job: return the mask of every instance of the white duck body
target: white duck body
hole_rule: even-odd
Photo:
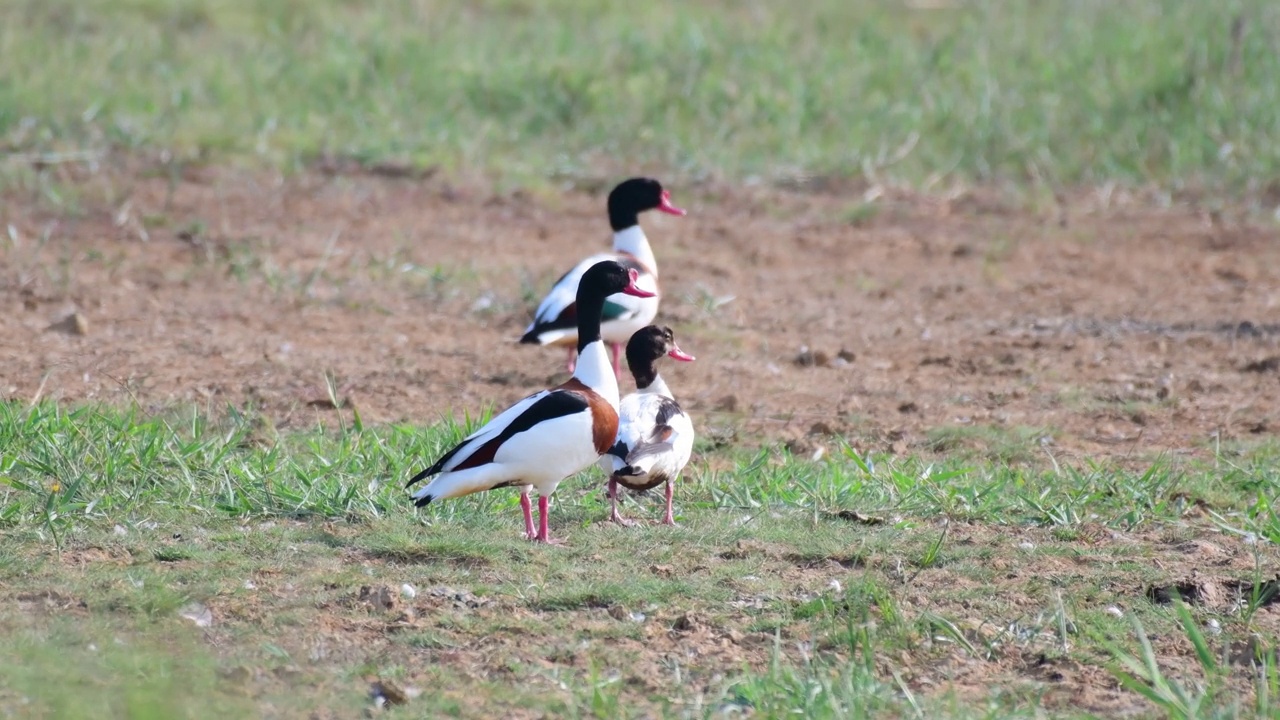
[[[650,386],[629,395],[621,401],[619,412],[619,427],[617,441],[612,449],[600,459],[599,465],[615,481],[632,490],[645,490],[675,479],[685,467],[691,457],[695,434],[691,418],[678,405],[664,381],[659,375]]]
[[[525,330],[524,342],[555,346],[576,344],[578,335],[574,312],[576,299],[577,289],[582,277],[589,268],[602,261],[612,260],[638,272],[637,287],[655,295],[650,298],[641,298],[619,292],[606,298],[600,331],[602,339],[613,345],[623,346],[635,332],[651,323],[657,315],[660,302],[657,262],[645,233],[638,224],[614,233],[613,252],[593,255],[583,260],[559,279],[539,305],[533,320]]]
[[[615,443],[601,459],[600,466],[609,476],[610,520],[625,525],[633,524],[619,515],[617,506],[618,484],[639,492],[665,483],[666,507],[663,523],[674,525],[672,502],[674,481],[690,460],[695,435],[691,420],[675,400],[669,388],[655,368],[655,362],[665,356],[684,362],[694,361],[694,357],[683,352],[676,343],[673,331],[669,327],[647,326],[634,334],[628,342],[626,350],[628,364],[638,390],[621,400],[619,415],[619,426]]]
[[[534,487],[542,497],[551,495],[562,480],[588,467],[600,457],[602,443],[594,443],[600,403],[604,403],[616,413],[619,406],[618,387],[607,353],[599,340],[583,349],[573,379],[563,385],[528,396],[492,419],[466,439],[439,463],[438,476],[411,496],[418,501],[431,502],[509,486],[525,485]],[[492,459],[477,465],[490,451]]]

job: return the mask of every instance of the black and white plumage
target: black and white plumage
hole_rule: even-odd
[[[568,370],[573,371],[575,360],[574,344],[577,338],[576,303],[577,286],[586,270],[601,261],[612,260],[638,272],[638,287],[654,294],[648,298],[615,294],[606,300],[602,316],[601,335],[612,349],[615,374],[620,375],[620,350],[633,334],[653,321],[656,316],[660,300],[657,262],[647,237],[639,224],[638,215],[652,209],[682,217],[686,212],[671,203],[669,193],[658,181],[647,178],[632,178],[617,185],[610,193],[607,204],[610,223],[613,230],[613,252],[596,254],[583,260],[559,279],[539,305],[520,342],[528,344],[569,346]]]
[[[655,367],[656,361],[665,356],[684,362],[693,361],[694,357],[680,350],[670,327],[648,326],[635,333],[628,342],[626,352],[628,364],[637,386],[637,391],[621,399],[617,440],[599,464],[610,477],[608,493],[611,499],[611,520],[624,525],[633,524],[619,515],[617,509],[617,485],[639,492],[666,483],[666,507],[663,523],[674,525],[672,502],[674,481],[689,461],[695,436],[691,419],[681,408]]]
[[[548,532],[548,499],[563,479],[591,465],[614,443],[617,431],[619,399],[618,385],[600,336],[601,316],[606,297],[618,292],[646,298],[649,294],[637,286],[637,272],[610,260],[594,264],[584,273],[576,293],[579,360],[572,378],[558,386],[526,397],[491,420],[409,481],[408,487],[427,477],[435,477],[412,495],[419,507],[435,501],[508,486],[520,486],[527,535],[532,541],[551,542]],[[531,486],[539,491],[540,526],[535,533],[528,493]]]

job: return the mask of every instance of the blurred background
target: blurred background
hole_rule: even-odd
[[[11,152],[141,149],[167,152],[180,161],[231,158],[288,168],[324,156],[473,170],[518,183],[643,167],[686,178],[778,179],[876,174],[928,187],[955,177],[981,181],[1062,185],[1116,181],[1257,191],[1272,180],[1277,168],[1280,8],[1264,0],[1209,3],[1160,0],[1053,2],[918,0],[895,2],[726,2],[523,0],[353,2],[333,0],[8,0],[0,11],[0,142]]]

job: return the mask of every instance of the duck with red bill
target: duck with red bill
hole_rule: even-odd
[[[635,491],[642,491],[666,483],[666,509],[663,524],[675,525],[672,506],[674,482],[690,459],[695,435],[691,419],[676,401],[670,389],[656,369],[656,362],[665,356],[683,362],[692,362],[694,357],[678,348],[671,327],[649,326],[635,333],[629,341],[625,353],[638,390],[622,399],[619,411],[619,427],[616,441],[599,463],[609,476],[608,495],[611,501],[610,520],[625,526],[633,524],[618,514],[617,497],[619,485]]]
[[[568,371],[573,372],[576,359],[576,288],[586,270],[596,263],[605,260],[613,260],[638,273],[638,286],[653,294],[645,299],[620,293],[607,298],[601,328],[602,337],[611,348],[615,376],[621,376],[621,349],[633,334],[653,321],[657,313],[661,294],[658,281],[658,265],[646,234],[639,225],[638,215],[649,210],[656,210],[672,216],[684,216],[687,212],[673,204],[669,192],[656,180],[648,178],[632,178],[619,184],[609,193],[607,211],[613,234],[613,252],[591,255],[562,276],[539,305],[532,322],[519,342],[526,344],[559,346],[568,348]]]

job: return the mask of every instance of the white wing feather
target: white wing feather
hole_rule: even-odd
[[[526,329],[526,333],[539,324],[554,321],[570,305],[576,302],[577,289],[583,275],[593,266],[602,261],[615,259],[617,255],[602,253],[584,259],[566,274],[556,283],[538,306],[533,322]]]
[[[619,429],[617,441],[627,448],[627,453],[635,462],[629,464],[628,459],[609,454],[602,457],[599,464],[605,472],[612,474],[625,468],[630,464],[645,475],[658,471],[674,478],[684,467],[690,458],[694,439],[694,431],[691,420],[683,410],[669,418],[666,424],[672,428],[672,434],[660,442],[667,447],[657,452],[643,452],[645,446],[652,443],[658,415],[664,401],[671,400],[655,393],[633,393],[622,400],[619,412]],[[638,449],[642,451],[637,457],[633,455]]]
[[[501,432],[526,409],[552,391],[542,391],[521,401],[498,416],[467,438],[459,450],[433,479],[413,494],[415,500],[430,496],[434,500],[451,498],[491,489],[497,486],[515,482],[536,487],[541,495],[550,495],[563,479],[589,466],[599,457],[592,442],[593,420],[589,409],[541,421],[527,431],[514,434],[498,447],[491,462],[458,471],[453,471],[483,445]]]
[[[601,328],[602,337],[609,342],[624,345],[635,331],[651,323],[656,316],[660,298],[641,298],[623,293],[617,293],[607,297],[605,302],[623,308],[622,314],[605,318]],[[557,320],[567,307],[575,303],[578,286],[582,277],[590,267],[602,261],[622,259],[618,254],[602,253],[587,257],[567,273],[555,284],[538,306],[534,319],[525,329],[526,334],[535,330],[538,326],[550,324]],[[539,334],[540,342],[546,344],[577,337],[577,327],[545,329]],[[637,287],[657,294],[659,290],[656,278],[650,273],[642,272],[637,280]]]
[[[552,391],[544,390],[528,396],[505,410],[463,440],[461,449],[440,469],[442,473],[449,472],[467,459],[486,442],[499,434],[528,408]]]

